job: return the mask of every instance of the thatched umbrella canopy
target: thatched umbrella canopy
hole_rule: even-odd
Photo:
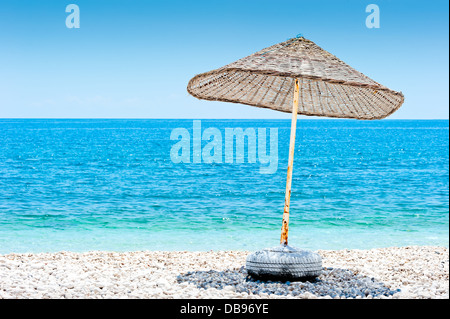
[[[197,98],[206,100],[239,103],[286,112],[292,112],[292,97],[294,93],[294,81],[298,78],[300,90],[298,114],[340,118],[371,119],[381,119],[395,112],[402,104],[404,100],[403,94],[389,89],[354,69],[330,53],[324,50],[311,41],[302,37],[297,37],[267,48],[218,69],[197,75],[190,80],[187,89],[190,94]]]
[[[247,271],[256,277],[295,278],[318,276],[321,271],[321,260],[319,255],[287,246],[288,234],[289,214],[297,114],[367,120],[382,119],[396,111],[404,102],[404,94],[392,90],[376,82],[302,36],[297,37],[269,47],[218,69],[197,75],[189,81],[187,89],[190,94],[197,98],[201,99],[245,104],[285,112],[292,112],[290,146],[283,218],[280,243],[281,247],[261,251],[251,254],[247,259]]]

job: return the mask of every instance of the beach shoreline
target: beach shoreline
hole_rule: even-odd
[[[248,283],[240,282],[245,271],[245,260],[249,251],[146,251],[124,252],[93,251],[81,253],[63,251],[55,253],[13,253],[0,255],[0,298],[38,299],[131,298],[197,299],[208,298],[246,299],[263,298],[325,299],[394,298],[398,299],[413,298],[449,298],[449,251],[448,247],[430,246],[408,246],[357,250],[317,250],[323,260],[323,265],[330,280],[345,281],[336,277],[336,271],[358,284],[376,283],[379,287],[383,286],[391,294],[377,295],[367,289],[365,295],[335,294],[313,293],[306,291],[303,283],[291,283],[283,284],[271,283],[261,288],[261,283],[256,282]]]

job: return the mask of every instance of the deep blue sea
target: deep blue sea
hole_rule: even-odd
[[[153,250],[252,250],[278,245],[283,210],[290,128],[290,120],[201,120],[202,130],[212,128],[224,135],[220,146],[224,146],[226,128],[267,129],[267,146],[269,150],[269,128],[276,128],[278,133],[278,165],[275,174],[261,174],[259,162],[249,163],[247,150],[243,163],[225,163],[225,150],[222,163],[193,163],[194,150],[189,154],[191,163],[173,163],[170,152],[178,141],[169,139],[175,128],[186,128],[191,135],[190,148],[194,145],[193,120],[92,120],[2,119],[0,123],[0,253],[108,250],[120,251]],[[372,121],[340,120],[308,120],[298,121],[292,190],[289,241],[292,246],[309,249],[359,249],[411,245],[449,245],[449,122],[445,120],[394,120]],[[203,140],[201,147],[211,142]]]

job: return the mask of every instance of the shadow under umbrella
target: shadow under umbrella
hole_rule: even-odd
[[[383,283],[373,278],[361,275],[350,269],[330,268],[324,267],[321,273],[318,277],[300,281],[284,281],[258,280],[248,275],[247,271],[244,266],[238,269],[228,269],[221,271],[212,270],[204,271],[192,271],[178,275],[177,280],[178,283],[187,283],[192,284],[200,289],[208,289],[212,288],[220,290],[227,289],[237,293],[277,295],[282,296],[298,296],[307,293],[322,297],[326,296],[346,298],[367,297],[391,296],[400,291],[400,289],[392,290]]]

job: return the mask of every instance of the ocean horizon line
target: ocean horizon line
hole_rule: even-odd
[[[291,121],[290,118],[283,119],[277,118],[105,118],[101,117],[83,118],[60,117],[56,118],[45,118],[47,117],[39,118],[4,118],[0,117],[0,120],[183,120],[187,121],[198,120],[210,120],[219,121],[238,120],[247,121],[245,120],[256,121],[264,121],[268,120],[273,121]],[[441,118],[433,119],[393,119],[371,120],[363,120],[344,118],[329,118],[311,117],[307,116],[301,120],[316,121],[351,121],[368,122],[391,121],[449,121],[449,119],[439,119]]]

